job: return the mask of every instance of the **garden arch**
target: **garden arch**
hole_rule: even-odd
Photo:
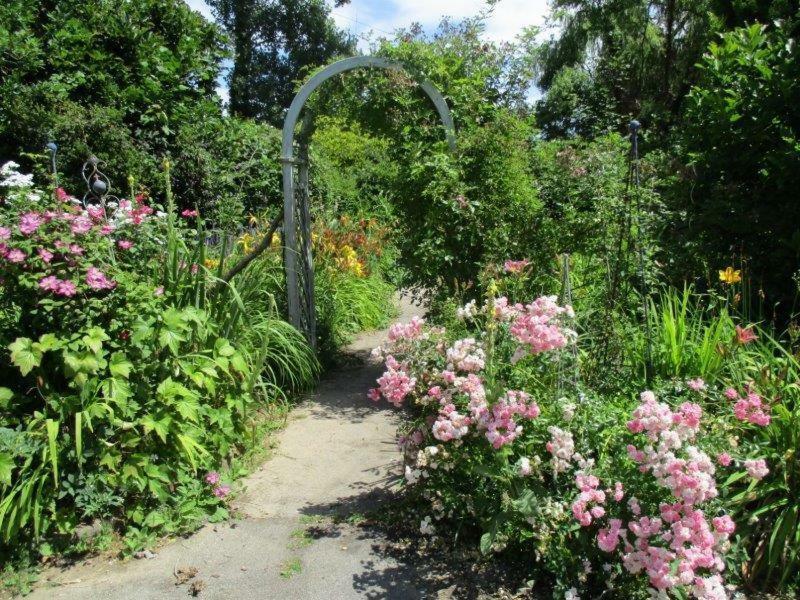
[[[309,79],[300,89],[290,105],[283,125],[281,154],[284,201],[283,238],[289,321],[298,329],[304,333],[313,347],[316,343],[316,332],[314,294],[314,280],[308,186],[308,140],[311,124],[311,115],[305,115],[299,139],[299,153],[295,159],[295,129],[302,110],[311,93],[327,80],[341,73],[359,68],[377,68],[406,71],[414,78],[433,103],[445,129],[447,141],[451,149],[455,151],[455,128],[447,103],[439,91],[429,81],[417,76],[401,63],[374,56],[360,56],[340,60],[328,66]]]

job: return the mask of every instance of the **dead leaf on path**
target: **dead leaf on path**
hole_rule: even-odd
[[[199,571],[196,567],[190,566],[186,566],[175,569],[174,574],[176,581],[175,585],[178,586],[186,583],[192,579],[197,575]]]
[[[192,582],[188,589],[188,593],[192,596],[198,596],[206,587],[205,581],[199,579]]]

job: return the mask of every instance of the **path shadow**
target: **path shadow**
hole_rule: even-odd
[[[520,595],[519,591],[525,584],[524,572],[519,565],[512,565],[500,560],[486,560],[477,550],[476,539],[457,547],[440,540],[433,544],[419,534],[416,522],[412,523],[409,519],[388,518],[388,507],[395,507],[403,503],[403,496],[397,485],[397,478],[387,477],[383,485],[365,486],[362,492],[330,502],[306,506],[301,513],[321,519],[305,529],[312,539],[340,538],[346,536],[370,542],[369,558],[362,559],[360,571],[352,574],[352,589],[364,598],[398,600],[426,599],[443,600],[447,599],[476,600],[484,598],[543,598],[547,597],[526,592]]]

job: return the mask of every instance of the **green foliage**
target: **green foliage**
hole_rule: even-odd
[[[800,161],[800,130],[798,126],[800,95],[798,50],[787,25],[767,28],[757,24],[725,34],[710,50],[700,65],[702,80],[690,93],[687,103],[687,123],[680,135],[682,155],[692,169],[678,175],[669,200],[678,211],[691,217],[668,228],[667,235],[673,238],[678,259],[674,269],[701,271],[705,261],[712,273],[731,263],[732,253],[745,264],[746,276],[753,280],[753,291],[766,296],[768,306],[779,305],[778,312],[786,319],[795,295],[795,285],[790,276],[800,263],[800,236],[795,225],[800,216],[796,199]],[[690,196],[683,192],[687,187],[693,188]]]
[[[740,545],[746,554],[748,562],[741,575],[751,585],[759,589],[784,589],[798,582],[797,568],[800,563],[800,465],[796,452],[800,445],[800,364],[797,358],[764,332],[760,332],[761,340],[740,350],[737,357],[739,379],[752,382],[766,396],[774,399],[771,426],[757,432],[744,443],[760,448],[770,467],[770,474],[757,485],[741,477],[731,476],[725,483],[724,495],[739,523]]]

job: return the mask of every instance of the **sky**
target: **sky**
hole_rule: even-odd
[[[371,33],[378,37],[388,35],[397,29],[407,27],[413,23],[420,23],[426,30],[433,31],[443,16],[449,16],[458,19],[474,16],[485,7],[485,0],[351,0],[349,4],[338,8],[332,8],[332,16],[339,27],[355,35],[359,40],[359,50],[365,53],[368,49],[367,38]],[[526,26],[543,24],[548,11],[547,0],[499,0],[488,20],[485,36],[492,41],[513,40]],[[187,4],[210,20],[214,19],[204,0],[186,0]],[[227,101],[229,95],[222,81],[217,92]],[[329,5],[333,5],[332,0],[328,0]]]

